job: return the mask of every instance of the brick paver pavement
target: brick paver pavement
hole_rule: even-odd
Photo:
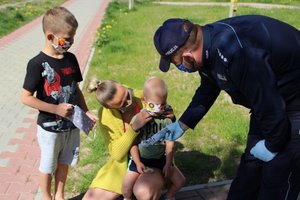
[[[36,121],[37,111],[29,108],[22,105],[19,98],[25,74],[26,67],[28,60],[37,54],[44,47],[44,40],[41,23],[41,17],[35,20],[14,32],[0,39],[0,80],[2,97],[0,99],[0,178],[1,182],[0,187],[0,200],[24,200],[41,199],[36,193],[38,189],[38,176],[39,150],[36,138]],[[62,5],[69,9],[75,16],[79,22],[79,26],[75,38],[75,42],[70,50],[76,54],[83,73],[87,71],[85,67],[92,48],[95,32],[100,23],[109,0],[70,0]]]

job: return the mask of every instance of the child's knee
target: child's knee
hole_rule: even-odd
[[[181,187],[185,185],[186,181],[186,177],[182,175],[180,179],[179,178],[179,183],[178,183],[180,186]]]
[[[151,199],[151,198],[153,195],[151,191],[147,188],[140,188],[136,189],[135,187],[134,194],[137,199]]]
[[[172,184],[177,188],[179,189],[184,186],[185,182],[186,184],[186,179],[184,175],[181,173],[176,173],[175,178],[174,176],[172,181],[171,179]]]

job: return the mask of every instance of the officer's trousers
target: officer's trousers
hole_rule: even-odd
[[[300,190],[300,111],[288,111],[288,115],[291,125],[291,139],[283,151],[278,153],[273,160],[266,162],[261,161],[257,159],[250,154],[251,148],[261,139],[260,127],[259,129],[258,124],[251,116],[250,127],[247,142],[247,146],[243,155],[242,155],[237,174],[231,185],[227,200],[296,200]]]

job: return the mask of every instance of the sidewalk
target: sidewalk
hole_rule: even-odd
[[[191,186],[185,187],[180,190],[176,196],[176,200],[226,200],[231,182],[231,180],[227,180],[229,181],[220,181],[222,182],[204,184]]]
[[[0,39],[0,80],[2,97],[0,99],[0,178],[1,182],[0,189],[0,200],[24,200],[41,199],[36,194],[38,190],[38,178],[39,150],[36,138],[36,119],[37,111],[24,106],[20,101],[20,94],[27,64],[30,58],[38,54],[44,45],[44,40],[41,23],[41,16],[39,18],[19,29],[7,36]],[[109,0],[70,0],[62,5],[69,9],[76,17],[79,23],[79,27],[75,37],[75,42],[70,51],[76,54],[83,73],[86,72],[85,67],[89,57],[92,48],[93,40],[96,30],[100,23]]]
[[[38,180],[39,150],[36,138],[36,121],[37,111],[22,105],[19,98],[22,87],[23,81],[28,60],[37,54],[44,47],[44,41],[41,23],[41,17],[35,20],[7,36],[0,39],[0,80],[2,97],[0,99],[0,178],[1,182],[0,189],[0,200],[39,200],[41,199],[38,187]],[[76,17],[79,23],[79,27],[75,37],[75,42],[70,51],[75,53],[78,59],[83,75],[88,70],[87,65],[92,48],[95,32],[101,21],[109,0],[70,0],[62,5],[69,9]],[[230,181],[223,181],[225,182],[192,186],[183,188],[176,198],[180,200],[213,200],[211,199],[221,200],[226,199]]]

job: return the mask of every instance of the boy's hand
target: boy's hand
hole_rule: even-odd
[[[93,129],[97,128],[96,127],[96,123],[99,119],[96,115],[88,111],[86,113],[89,118],[93,120],[94,124]]]
[[[144,164],[141,162],[140,163],[136,163],[137,169],[140,174],[144,173],[144,169],[146,168]]]
[[[172,105],[171,107],[168,103],[167,106],[165,107],[167,107],[164,112],[164,116],[172,120],[172,121],[175,120],[175,116],[174,111],[172,107]]]
[[[164,116],[172,120],[174,119],[175,115],[174,116],[174,112],[171,106],[170,109],[169,107],[166,111],[165,109]]]
[[[62,117],[66,118],[70,116],[73,112],[73,108],[74,109],[72,104],[66,103],[60,103],[62,104],[58,104],[56,108],[55,113],[56,114]]]

